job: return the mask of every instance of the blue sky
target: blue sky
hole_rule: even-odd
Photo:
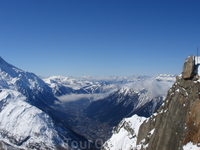
[[[0,56],[10,63],[26,71],[34,72],[38,75],[47,76],[55,75],[70,76],[106,76],[115,75],[119,76],[140,75],[148,75],[153,76],[160,73],[177,74],[181,73],[183,64],[186,57],[192,54],[196,55],[196,50],[199,45],[200,48],[200,0],[16,0],[0,0]]]

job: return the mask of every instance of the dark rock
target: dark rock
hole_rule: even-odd
[[[193,78],[194,74],[195,64],[194,60],[194,56],[192,55],[190,56],[186,59],[186,60],[184,64],[183,69],[182,75],[183,79],[189,79]]]
[[[200,82],[198,82],[196,77],[193,77],[193,70],[194,64],[193,56],[190,56],[186,61],[184,65],[184,71],[182,75],[177,77],[175,82],[168,92],[167,96],[163,104],[159,109],[156,114],[153,115],[146,121],[140,126],[137,142],[137,145],[140,144],[144,150],[176,150],[180,149],[189,142],[191,142],[198,145],[200,142],[200,109],[199,111],[200,105]],[[155,131],[151,134],[150,134],[153,129]]]

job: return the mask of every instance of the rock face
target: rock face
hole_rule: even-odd
[[[153,115],[143,123],[140,127],[137,141],[137,145],[140,145],[140,149],[151,150],[175,150],[182,149],[186,144],[192,142],[197,148],[200,143],[200,87],[200,83],[197,77],[192,75],[194,74],[193,56],[190,56],[186,61],[184,65],[184,70],[182,76],[178,76],[175,83],[172,87],[168,92],[167,96],[163,104],[159,109],[157,113]],[[155,132],[151,133],[152,129]]]
[[[188,57],[185,62],[183,68],[182,77],[185,79],[191,79],[194,75],[195,64],[194,60],[194,56],[192,55]]]

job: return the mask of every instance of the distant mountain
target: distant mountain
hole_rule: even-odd
[[[126,83],[131,83],[144,80],[150,77],[145,76],[141,76],[135,75],[137,76],[118,77],[119,76],[103,77],[93,77],[89,76],[83,77],[68,77],[58,76],[54,76],[47,78],[43,78],[44,82],[45,82],[51,87],[53,92],[55,96],[60,96],[68,94],[88,94],[101,93],[105,93],[113,90],[114,89],[119,89],[119,86]]]
[[[155,79],[159,81],[165,81],[170,82],[174,82],[175,80],[176,75],[166,74],[160,74],[158,75],[153,77],[153,79]]]
[[[86,112],[88,117],[98,121],[101,122],[106,122],[110,124],[111,125],[116,125],[125,117],[129,117],[135,114],[137,114],[141,116],[149,117],[152,113],[158,109],[162,103],[164,98],[165,98],[168,88],[169,89],[173,82],[174,78],[173,77],[170,81],[167,74],[165,79],[163,74],[162,77],[162,81],[158,76],[155,78],[149,79],[142,81],[127,84],[121,87],[121,89],[111,94],[107,97],[94,102],[84,111]]]

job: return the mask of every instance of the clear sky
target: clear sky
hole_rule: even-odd
[[[183,64],[186,57],[192,54],[196,54],[197,47],[200,47],[200,0],[0,0],[0,56],[10,63],[23,70],[33,72],[38,75],[47,76],[57,75],[68,76],[106,76],[115,75],[119,76],[140,75],[149,75],[151,76],[162,73],[171,74],[181,74]]]

